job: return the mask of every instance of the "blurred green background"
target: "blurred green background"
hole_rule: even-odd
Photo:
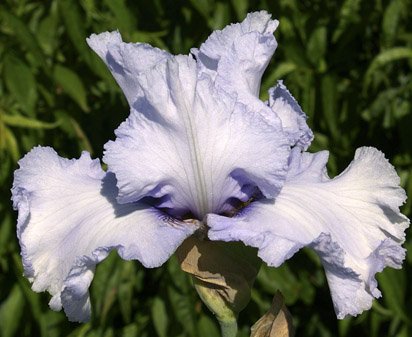
[[[188,53],[191,47],[198,46],[213,30],[243,19],[249,11],[266,9],[281,21],[276,36],[280,45],[263,79],[262,98],[267,97],[266,90],[282,78],[307,113],[316,137],[310,151],[327,149],[332,153],[329,168],[332,176],[339,172],[350,162],[357,147],[367,145],[381,149],[396,167],[407,193],[412,196],[412,73],[412,5],[410,0],[357,0],[335,1],[173,0],[162,1],[90,0],[79,1],[53,0],[3,0],[0,5],[0,336],[108,336],[210,337],[219,336],[218,327],[212,316],[198,298],[187,276],[182,274],[174,257],[162,268],[146,270],[139,263],[121,261],[115,253],[99,266],[91,289],[93,313],[92,321],[83,325],[69,323],[64,314],[48,310],[49,294],[34,294],[23,275],[15,231],[16,215],[11,209],[10,192],[13,171],[19,158],[37,144],[53,146],[62,157],[78,157],[82,150],[89,150],[94,157],[101,157],[103,144],[113,137],[113,131],[128,114],[128,107],[120,90],[103,64],[87,47],[84,39],[92,33],[118,29],[125,41],[146,42],[174,53]],[[377,277],[384,298],[374,302],[373,309],[357,317],[340,321],[336,319],[324,274],[316,255],[304,250],[279,269],[263,267],[257,279],[250,304],[240,315],[240,337],[249,336],[248,328],[268,309],[276,289],[281,290],[294,317],[298,336],[396,336],[403,337],[412,336],[412,253],[408,255],[402,271],[387,269]],[[402,209],[405,214],[411,216],[412,197]],[[409,236],[406,245],[412,252],[412,241]]]

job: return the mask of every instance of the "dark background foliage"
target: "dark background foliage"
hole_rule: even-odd
[[[103,64],[87,47],[84,39],[92,33],[118,29],[126,41],[143,41],[175,53],[188,53],[191,47],[198,46],[213,30],[243,19],[248,11],[266,9],[281,21],[276,36],[280,45],[263,79],[262,98],[267,97],[266,90],[282,78],[307,113],[316,137],[310,151],[327,150],[331,151],[330,174],[335,176],[350,162],[357,147],[367,145],[380,148],[395,166],[408,195],[412,195],[412,142],[410,132],[412,125],[411,99],[412,95],[412,3],[408,0],[282,1],[232,0],[149,0],[81,0],[3,0],[0,5],[0,336],[113,336],[208,337],[219,336],[217,324],[195,293],[188,277],[181,272],[174,257],[160,269],[145,270],[139,263],[121,261],[115,253],[99,266],[91,289],[93,312],[92,322],[82,325],[69,323],[64,315],[47,309],[48,295],[34,293],[23,275],[15,231],[16,215],[11,208],[9,189],[17,160],[37,144],[53,146],[61,156],[76,158],[84,149],[101,158],[103,144],[114,137],[113,131],[128,114],[128,107],[120,90]],[[312,252],[304,250],[278,269],[263,267],[257,279],[249,306],[240,315],[240,337],[249,336],[248,328],[268,309],[276,289],[282,291],[295,320],[298,336],[318,337],[339,336],[412,336],[412,254],[408,254],[402,270],[387,269],[377,276],[384,298],[375,302],[371,310],[355,318],[338,321],[334,313],[328,287],[318,259]],[[411,215],[411,198],[403,208],[405,215]],[[408,237],[405,247],[412,249],[412,240]]]

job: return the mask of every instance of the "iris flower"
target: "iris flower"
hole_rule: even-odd
[[[371,146],[357,149],[353,160],[344,172],[332,179],[327,174],[328,152],[306,153],[313,138],[303,111],[281,81],[269,91],[269,99],[266,103],[259,99],[261,77],[277,46],[274,34],[279,22],[263,11],[249,14],[244,21],[212,33],[205,43],[187,55],[174,55],[143,43],[125,43],[118,32],[107,32],[87,38],[88,44],[106,64],[124,93],[130,107],[130,115],[115,132],[116,138],[106,144],[103,160],[109,169],[104,172],[98,159],[91,159],[89,152],[83,152],[79,159],[63,159],[51,147],[35,147],[19,163],[20,167],[15,173],[12,195],[14,206],[18,211],[18,233],[25,275],[31,281],[34,292],[47,291],[52,295],[49,305],[54,310],[64,309],[70,321],[87,321],[90,317],[89,289],[96,267],[114,249],[124,260],[138,260],[147,268],[161,266],[188,236],[200,231],[208,240],[239,241],[258,249],[259,257],[270,266],[278,267],[303,247],[310,247],[319,255],[325,270],[337,317],[356,315],[371,307],[372,299],[380,296],[375,275],[386,267],[400,268],[406,252],[401,246],[409,220],[398,210],[406,198],[395,170],[381,152]]]

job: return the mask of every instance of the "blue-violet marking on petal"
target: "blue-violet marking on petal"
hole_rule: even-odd
[[[50,302],[51,309],[60,310],[62,306],[71,321],[88,321],[90,314],[90,306],[88,288],[93,277],[95,265],[106,257],[111,250],[116,249],[123,259],[136,259],[148,268],[162,265],[181,243],[187,237],[195,231],[196,227],[176,220],[156,209],[141,203],[121,205],[116,202],[115,198],[117,194],[116,179],[112,173],[106,174],[101,168],[98,160],[92,160],[86,151],[78,160],[70,160],[59,157],[52,148],[36,147],[20,160],[20,167],[16,172],[12,191],[15,210],[19,210],[18,225],[18,236],[21,247],[25,274],[33,284],[32,288],[36,291],[48,291],[53,297]]]
[[[60,158],[52,148],[36,147],[19,161],[20,168],[15,172],[12,194],[13,205],[18,212],[17,233],[22,251],[24,271],[35,291],[47,291],[53,296],[49,304],[54,311],[63,308],[71,321],[87,321],[90,316],[89,288],[97,265],[114,249],[124,259],[138,260],[146,267],[160,267],[187,237],[200,230],[212,240],[239,241],[258,249],[259,256],[270,266],[279,266],[304,246],[314,249],[323,263],[338,318],[357,314],[371,307],[372,299],[380,296],[375,275],[386,267],[400,268],[406,252],[401,246],[409,220],[398,211],[406,197],[396,172],[379,150],[367,147],[358,149],[352,162],[344,172],[330,180],[326,168],[328,152],[306,153],[314,135],[306,123],[306,115],[281,81],[269,91],[269,102],[259,100],[261,78],[277,46],[273,33],[279,24],[266,11],[249,13],[244,21],[214,32],[199,49],[192,49],[189,56],[171,54],[143,43],[124,43],[118,31],[90,35],[86,42],[106,64],[124,93],[130,107],[130,115],[115,132],[116,139],[105,144],[104,162],[108,165],[108,173],[85,151],[78,160]]]
[[[135,103],[129,117],[116,131],[117,139],[106,144],[104,160],[108,165],[110,171],[116,174],[118,180],[119,194],[118,201],[124,203],[136,201],[148,196],[165,200],[161,207],[169,208],[178,213],[190,212],[200,220],[208,213],[219,213],[227,211],[228,201],[234,198],[245,202],[250,196],[244,193],[244,187],[251,185],[258,187],[266,197],[273,197],[278,193],[286,176],[287,161],[290,149],[287,137],[283,133],[281,128],[269,124],[259,113],[236,101],[236,97],[214,87],[210,77],[205,74],[198,79],[196,62],[191,56],[177,56],[137,77],[145,97]]]
[[[353,161],[345,171],[333,179],[328,178],[325,167],[329,155],[326,151],[315,154],[303,153],[297,148],[293,149],[288,177],[279,195],[273,200],[265,200],[253,202],[234,218],[227,218],[216,215],[208,215],[207,222],[210,227],[209,238],[213,240],[234,241],[240,240],[259,249],[259,256],[270,265],[278,266],[304,246],[312,247],[319,255],[324,266],[338,319],[350,315],[356,315],[371,307],[373,298],[381,296],[374,275],[386,266],[400,268],[406,253],[401,246],[405,238],[404,232],[410,221],[398,210],[406,198],[404,190],[399,187],[400,180],[395,171],[381,152],[373,148],[364,147],[357,150]]]

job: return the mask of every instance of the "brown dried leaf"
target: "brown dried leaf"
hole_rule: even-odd
[[[260,267],[261,263],[260,259],[257,257],[256,250],[237,242],[232,243],[203,240],[194,235],[186,240],[178,249],[176,253],[181,265],[182,270],[190,274],[194,277],[196,287],[208,288],[208,296],[219,297],[237,314],[246,306],[250,299],[250,294],[252,286]]]
[[[278,291],[275,295],[273,300],[272,305],[268,312],[263,316],[252,326],[251,331],[251,337],[293,337],[295,332],[293,326],[293,322],[292,317],[286,307],[284,303],[284,299],[281,293]]]

